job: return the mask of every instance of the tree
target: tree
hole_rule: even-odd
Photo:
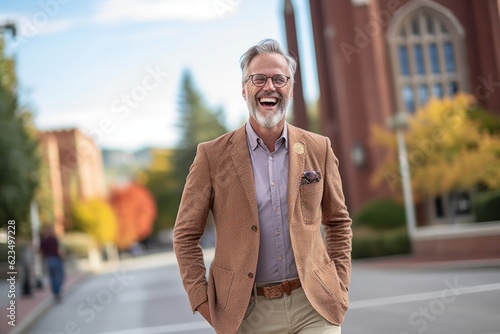
[[[157,151],[153,153],[153,162],[148,168],[140,172],[138,178],[152,193],[158,204],[158,216],[155,222],[155,231],[173,227],[180,202],[180,198],[189,169],[194,159],[198,143],[213,139],[227,132],[223,122],[224,114],[222,109],[213,110],[208,107],[201,93],[196,89],[190,72],[185,71],[182,78],[179,99],[179,121],[178,126],[181,136],[178,147],[170,151]]]
[[[156,204],[150,192],[144,187],[135,183],[131,183],[125,187],[112,189],[110,201],[113,208],[118,218],[118,232],[116,240],[119,249],[127,249],[135,243],[144,239],[151,233],[154,220],[156,216]]]
[[[136,178],[136,182],[146,187],[151,193],[157,204],[157,216],[153,225],[153,233],[156,234],[165,229],[172,228],[176,217],[177,209],[179,203],[178,190],[182,185],[184,181],[175,177],[174,164],[172,163],[174,150],[170,149],[153,149],[151,162],[147,169],[140,171]]]
[[[224,114],[222,109],[212,110],[208,107],[201,94],[195,87],[190,72],[185,71],[182,78],[179,106],[179,112],[180,120],[179,127],[181,134],[181,138],[178,149],[174,155],[175,168],[174,175],[184,181],[187,175],[196,153],[196,148],[199,143],[213,139],[227,132],[226,128],[223,124],[223,118]]]
[[[432,100],[409,120],[408,130],[405,135],[413,190],[416,195],[437,195],[467,191],[478,185],[483,185],[490,188],[500,188],[500,133],[498,125],[500,121],[480,108],[472,96],[459,93],[454,99]],[[375,125],[372,130],[374,144],[388,151],[387,160],[374,174],[373,179],[375,186],[386,180],[393,189],[401,189],[395,185],[401,181],[397,159],[397,147],[394,133]]]
[[[76,203],[72,209],[72,213],[73,229],[79,231],[85,232],[92,236],[97,243],[102,246],[113,243],[115,242],[117,235],[117,218],[110,204],[103,200],[98,198],[96,198]]]
[[[30,204],[34,196],[38,183],[38,174],[40,163],[38,151],[38,143],[36,137],[36,131],[33,125],[31,113],[25,108],[19,105],[17,93],[17,80],[15,72],[15,64],[14,60],[4,55],[4,41],[0,36],[0,170],[0,227],[5,227],[9,220],[15,220],[17,224],[17,235],[28,234],[30,230],[29,219]]]

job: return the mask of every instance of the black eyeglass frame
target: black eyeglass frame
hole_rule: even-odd
[[[269,78],[270,78],[274,86],[278,88],[282,88],[286,86],[291,78],[290,76],[287,76],[283,74],[278,74],[271,77],[267,76],[263,74],[257,73],[258,74],[253,74],[248,76],[246,80],[244,81],[245,83],[251,80],[252,84],[256,86],[257,87],[262,87],[266,85]],[[266,78],[265,82],[261,85],[257,85],[254,81],[254,76],[262,76]],[[286,78],[286,82],[281,86],[280,85],[276,85],[275,80],[276,77],[284,77]]]

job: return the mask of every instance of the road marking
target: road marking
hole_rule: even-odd
[[[442,298],[443,294],[448,289],[441,289],[443,290],[430,292],[397,296],[391,297],[371,299],[351,302],[349,309],[356,309],[373,307],[427,300],[437,298]],[[208,329],[212,327],[205,321],[198,322],[182,323],[169,325],[145,328],[139,328],[117,331],[98,333],[101,334],[153,334],[176,333],[200,329]],[[500,283],[493,284],[489,284],[459,288],[455,289],[457,296],[462,295],[500,290]]]
[[[147,289],[127,292],[122,294],[118,296],[119,303],[127,303],[132,302],[136,303],[139,302],[143,302],[156,299],[163,299],[175,297],[182,297],[186,295],[182,287],[174,288],[170,288],[156,289]]]
[[[373,307],[412,302],[426,300],[443,297],[443,293],[449,290],[446,288],[439,291],[428,292],[390,297],[372,299],[350,302],[349,310],[356,309]],[[488,284],[458,288],[454,289],[457,296],[461,295],[477,293],[498,290],[500,290],[500,283],[493,284]]]
[[[205,321],[200,322],[183,323],[168,325],[155,327],[143,328],[138,328],[126,330],[109,332],[102,332],[98,334],[156,334],[171,333],[175,333],[193,330],[200,329],[204,329],[213,328]]]

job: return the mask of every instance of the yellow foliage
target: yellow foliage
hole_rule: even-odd
[[[483,183],[493,188],[500,186],[500,137],[483,132],[479,123],[470,119],[467,114],[468,110],[472,109],[476,102],[471,95],[459,94],[454,99],[432,100],[409,119],[408,126],[405,136],[413,189],[416,195],[423,194],[436,195],[455,190],[467,190],[479,183]],[[375,145],[386,150],[387,159],[373,175],[372,179],[373,185],[379,185],[385,180],[393,190],[400,190],[400,179],[399,164],[397,158],[397,147],[394,132],[375,125],[372,130],[372,139]]]
[[[86,201],[77,203],[73,208],[73,219],[74,223],[94,238],[98,244],[103,245],[107,243],[114,243],[116,239],[117,227],[118,225],[116,216],[111,206],[106,201],[99,199],[91,199]]]
[[[154,149],[152,152],[152,162],[150,166],[150,170],[162,172],[169,172],[171,171],[173,167],[171,163],[172,150],[166,149]]]

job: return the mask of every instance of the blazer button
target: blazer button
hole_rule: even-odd
[[[255,225],[254,224],[251,228],[252,231],[256,232],[257,230],[257,226]]]
[[[252,274],[254,273],[248,273],[248,277],[251,279],[252,279],[254,275]]]

